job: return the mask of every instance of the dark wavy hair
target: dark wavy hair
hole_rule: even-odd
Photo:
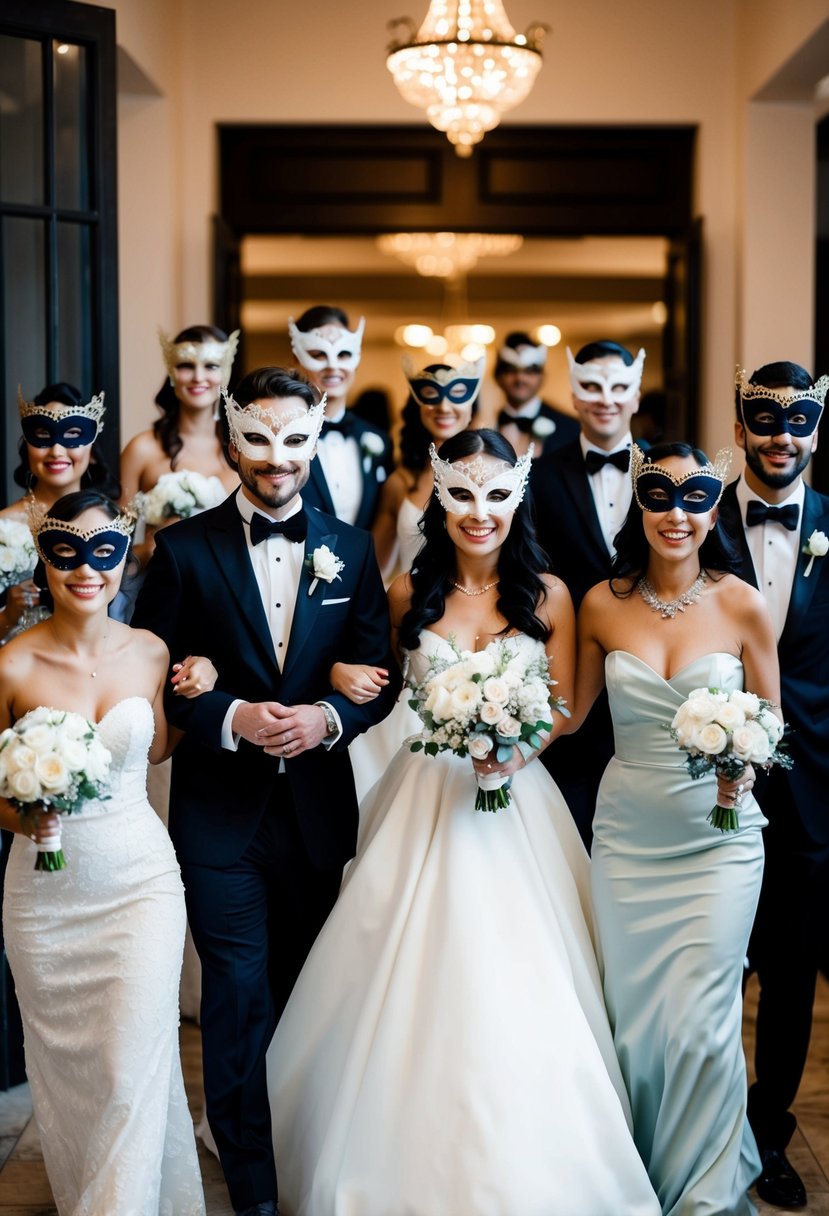
[[[94,488],[86,488],[65,495],[56,501],[48,511],[46,518],[61,522],[73,521],[81,514],[90,509],[97,508],[105,512],[110,519],[115,519],[121,511],[118,504],[106,493]],[[48,585],[45,563],[39,559],[34,571],[33,580],[40,591],[40,605],[52,611],[55,607]],[[132,557],[132,544],[130,540],[126,555],[125,572],[129,569]]]
[[[610,580],[611,591],[618,598],[627,598],[634,590],[637,582],[647,571],[650,549],[643,526],[643,512],[634,497],[623,525],[614,540],[616,555],[612,564]],[[720,576],[726,573],[738,574],[740,567],[738,553],[734,541],[718,518],[701,545],[699,552],[700,566],[710,574]],[[709,462],[704,452],[685,442],[665,442],[650,447],[644,455],[648,464],[657,464],[668,457],[693,458],[701,468]]]
[[[153,423],[152,430],[162,449],[170,461],[171,469],[175,470],[178,457],[183,447],[183,442],[179,433],[179,424],[181,405],[169,378],[166,378],[155,398],[155,403],[162,412],[161,417]],[[210,325],[195,325],[182,330],[173,338],[173,343],[188,342],[202,343],[211,341],[228,342],[228,335],[218,328]],[[221,420],[216,421],[216,435],[221,445],[225,458],[229,464]]]
[[[536,541],[528,485],[523,500],[514,513],[511,527],[498,556],[499,594],[496,606],[507,622],[503,632],[515,628],[534,638],[546,641],[550,633],[549,627],[536,615],[536,607],[547,592],[541,576],[547,568],[543,552]],[[419,633],[442,618],[452,579],[456,573],[456,551],[446,527],[446,513],[434,493],[425,510],[422,521],[424,543],[411,574],[412,588],[411,604],[401,623],[400,642],[405,649],[414,650],[419,646]],[[514,449],[498,432],[490,429],[463,430],[442,444],[438,453],[442,459],[451,463],[482,453],[514,465],[517,459]]]
[[[89,465],[81,480],[81,489],[94,489],[111,498],[118,498],[120,494],[120,482],[110,470],[104,458],[100,443],[96,440],[92,445]],[[88,401],[75,386],[65,382],[59,382],[44,387],[32,400],[35,405],[46,407],[52,403],[73,407],[81,407]],[[28,491],[35,489],[37,480],[30,468],[28,445],[22,436],[18,442],[19,464],[12,475],[16,484]]]
[[[429,446],[435,439],[421,421],[420,404],[411,393],[401,414],[402,424],[399,441],[400,447],[400,462],[403,467],[411,472],[418,473],[427,466],[429,459]],[[433,372],[439,370],[452,370],[449,364],[432,364],[422,370]],[[476,397],[471,410],[471,419],[477,415],[479,397]]]
[[[295,323],[298,330],[302,332],[307,332],[318,329],[330,324],[334,324],[346,329],[350,329],[347,314],[340,307],[328,305],[315,305],[305,311]]]

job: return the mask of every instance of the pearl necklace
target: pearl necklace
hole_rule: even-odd
[[[673,619],[678,612],[684,612],[686,606],[697,603],[699,599],[707,578],[706,572],[701,570],[694,582],[687,590],[674,600],[666,602],[658,596],[649,580],[644,577],[637,582],[637,590],[644,601],[651,609],[660,613],[663,619]]]
[[[461,592],[468,597],[475,597],[483,594],[495,587],[499,585],[499,580],[496,580],[476,589],[470,589],[451,579],[449,579],[451,586]]]

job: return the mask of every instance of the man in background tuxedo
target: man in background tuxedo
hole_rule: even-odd
[[[547,357],[547,347],[543,344],[535,344],[528,333],[518,331],[508,334],[499,352],[494,372],[494,378],[506,401],[498,413],[497,427],[520,456],[526,452],[530,443],[534,444],[536,457],[550,452],[577,438],[580,429],[577,419],[542,401],[540,395],[543,383]]]
[[[310,947],[337,897],[343,866],[356,850],[358,807],[347,747],[353,738],[390,712],[400,681],[390,650],[388,612],[370,535],[302,504],[324,406],[308,383],[279,368],[263,368],[246,376],[226,402],[231,454],[242,484],[222,505],[160,531],[133,622],[158,634],[173,652],[208,654],[219,673],[214,690],[191,700],[168,695],[165,706],[170,721],[186,732],[173,757],[169,828],[181,866],[190,923],[202,966],[201,1018],[206,1106],[234,1209],[244,1216],[274,1216],[278,1199],[264,1058],[278,1019]],[[388,685],[362,706],[331,690],[328,671],[336,660],[377,664],[393,673]]]
[[[818,964],[829,946],[829,653],[826,636],[829,607],[829,559],[816,532],[829,535],[829,499],[806,486],[802,476],[817,445],[819,422],[829,378],[814,384],[808,372],[797,364],[779,361],[759,368],[747,383],[742,372],[737,378],[735,442],[745,450],[746,467],[741,478],[726,489],[720,504],[721,519],[739,543],[743,577],[764,592],[777,634],[784,721],[791,727],[789,746],[794,763],[790,772],[775,767],[757,793],[769,823],[765,830],[766,862],[758,912],[749,948],[749,962],[758,975],[760,990],[756,1032],[756,1081],[749,1090],[748,1116],[761,1152],[764,1169],[756,1186],[759,1196],[775,1206],[794,1208],[806,1205],[806,1189],[784,1153],[797,1124],[792,1107],[807,1058]]]
[[[631,419],[638,408],[644,350],[635,358],[623,345],[603,340],[587,344],[573,357],[568,348],[573,406],[581,424],[579,438],[533,463],[531,478],[536,527],[540,543],[549,556],[552,571],[566,583],[577,611],[589,587],[608,578],[614,553],[613,541],[627,514],[632,496],[630,475]],[[560,787],[586,845],[590,846],[597,789],[614,746],[606,696],[601,696],[576,735],[564,737],[542,753],[542,759]]]
[[[362,317],[355,331],[350,331],[347,315],[339,308],[319,304],[305,311],[296,323],[289,321],[289,331],[293,353],[306,375],[327,398],[325,419],[304,497],[306,503],[359,528],[370,529],[379,504],[380,489],[393,467],[392,446],[388,435],[347,409],[347,399],[360,361],[364,322]]]

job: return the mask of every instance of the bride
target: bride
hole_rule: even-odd
[[[134,630],[106,615],[122,576],[134,520],[96,490],[66,494],[34,525],[35,543],[44,566],[55,614],[14,639],[0,653],[0,728],[5,728],[39,705],[71,710],[98,724],[102,742],[112,755],[109,796],[85,802],[82,813],[61,820],[66,868],[58,872],[35,872],[36,845],[53,842],[58,815],[24,816],[0,799],[0,824],[16,833],[6,874],[3,912],[6,948],[23,1017],[27,1072],[49,1180],[60,1216],[107,1216],[128,1212],[140,1216],[202,1216],[205,1210],[193,1129],[183,1086],[178,1044],[178,985],[185,929],[183,889],[172,844],[146,799],[147,757],[157,762],[167,751],[167,728],[162,709],[162,692],[168,666],[167,648],[150,633]]]
[[[494,1216],[607,1216],[657,1216],[659,1207],[631,1138],[629,1108],[606,1017],[592,936],[587,856],[561,797],[542,765],[515,749],[506,763],[474,762],[481,775],[511,775],[511,805],[492,815],[475,811],[476,776],[469,758],[415,754],[404,746],[361,808],[360,842],[338,902],[309,957],[275,1034],[268,1058],[274,1141],[285,1216]],[[495,431],[477,430],[455,435],[433,458],[437,484],[424,516],[425,545],[417,570],[396,580],[389,594],[396,637],[414,682],[423,680],[435,660],[477,652],[505,638],[520,652],[546,651],[560,694],[571,695],[574,660],[574,619],[567,589],[543,570],[524,495],[529,467]]]

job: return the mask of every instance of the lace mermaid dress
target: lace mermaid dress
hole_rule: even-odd
[[[739,831],[720,834],[706,820],[717,796],[714,777],[691,781],[681,753],[665,727],[693,688],[708,686],[732,690],[743,687],[743,669],[738,657],[716,652],[693,661],[667,682],[635,655],[616,650],[606,657],[606,679],[615,736],[615,754],[604,775],[598,794],[592,855],[593,901],[604,967],[605,995],[617,1050],[630,1096],[636,1142],[666,1216],[746,1216],[754,1210],[746,1192],[760,1171],[760,1161],[746,1117],[746,1071],[741,1039],[743,962],[759,893],[763,865],[762,814],[753,797],[742,801]]]
[[[147,753],[153,734],[153,709],[143,697],[130,697],[116,704],[100,722],[101,738],[113,755],[110,799],[88,803],[81,814],[62,818],[65,869],[56,873],[34,872],[35,846],[26,836],[15,835],[6,877],[3,911],[7,951],[23,1016],[26,1064],[47,1173],[60,1216],[203,1216],[205,1209],[193,1129],[183,1085],[178,1044],[178,989],[185,925],[184,898],[179,869],[169,837],[146,798]]]
[[[434,758],[402,748],[361,809],[360,841],[338,901],[315,944],[277,1029],[267,1061],[282,1216],[658,1216],[659,1208],[629,1131],[628,1105],[603,1002],[591,928],[588,860],[566,805],[542,764],[534,761],[514,775],[511,806],[493,815],[474,810],[476,784],[470,760],[444,753]],[[426,630],[410,659],[413,678],[423,679],[435,655],[453,651],[437,634]],[[539,645],[519,634],[516,647]]]

